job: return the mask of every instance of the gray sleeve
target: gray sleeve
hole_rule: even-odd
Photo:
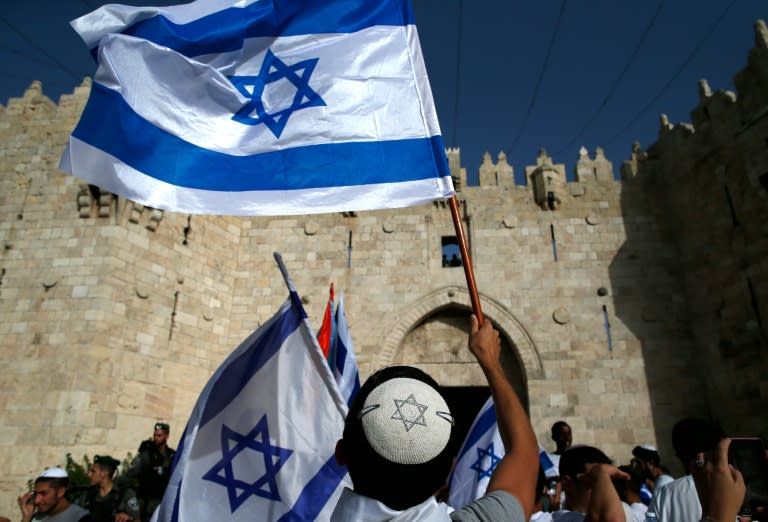
[[[522,507],[516,498],[508,492],[500,490],[496,490],[473,502],[464,508],[454,511],[450,516],[452,521],[465,522],[489,522],[494,521],[517,522],[527,522]]]

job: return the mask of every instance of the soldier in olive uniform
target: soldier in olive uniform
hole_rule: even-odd
[[[139,448],[139,453],[133,463],[131,468],[125,475],[125,480],[134,481],[138,484],[137,489],[138,498],[141,506],[141,520],[145,522],[149,521],[154,511],[160,503],[170,478],[171,467],[175,454],[175,450],[169,447],[167,443],[169,432],[169,424],[159,422],[154,425],[153,439],[142,442]]]
[[[123,485],[116,485],[113,481],[114,474],[120,462],[110,456],[100,456],[96,455],[88,472],[88,476],[91,486],[80,493],[75,499],[75,503],[91,512],[94,522],[138,522],[140,518],[139,502],[133,490]]]

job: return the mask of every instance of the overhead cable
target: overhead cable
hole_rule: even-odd
[[[536,102],[544,76],[548,67],[549,62],[552,50],[559,30],[562,17],[565,10],[566,0],[562,0],[556,21],[554,26],[546,53],[534,90],[533,94],[525,115],[517,133],[510,147],[510,151],[514,150],[516,145],[523,133]]]
[[[736,0],[732,0],[716,19],[688,56],[678,68],[674,75],[664,84],[660,90],[632,119],[606,142],[605,145],[609,145],[628,130],[658,101],[671,85],[682,73],[687,68],[704,45],[712,35],[736,2]]]
[[[7,19],[0,14],[0,21],[31,46],[43,55],[50,59],[54,65],[55,65],[72,76],[78,82],[82,80],[82,77],[50,54],[22,32],[9,23]]]
[[[632,53],[605,96],[602,102],[593,113],[586,121],[576,135],[558,150],[554,155],[559,155],[581,138],[585,132],[592,124],[602,112],[615,93],[619,85],[630,68],[633,64],[648,35],[655,24],[664,4],[664,0],[661,0],[658,4],[654,13],[644,30]]]

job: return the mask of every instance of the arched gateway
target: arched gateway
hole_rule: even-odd
[[[430,374],[454,396],[477,395],[478,387],[484,387],[486,380],[467,347],[467,338],[469,331],[468,317],[471,312],[471,302],[467,289],[456,286],[446,286],[429,293],[408,306],[397,315],[397,322],[388,325],[377,356],[372,362],[374,369],[395,364],[406,364],[420,368]],[[491,320],[500,332],[502,340],[502,363],[506,373],[527,408],[528,404],[528,380],[543,378],[543,369],[541,359],[532,338],[521,322],[500,303],[481,295],[481,303],[486,320]]]

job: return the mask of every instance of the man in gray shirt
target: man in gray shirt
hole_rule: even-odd
[[[488,321],[481,326],[472,315],[469,347],[484,372],[494,400],[499,431],[505,448],[505,454],[495,469],[484,497],[457,511],[437,501],[434,495],[444,485],[453,462],[456,432],[451,414],[436,382],[425,373],[415,368],[402,366],[386,368],[372,375],[360,390],[349,410],[342,438],[337,444],[336,455],[339,463],[348,467],[354,490],[345,489],[331,517],[336,521],[350,520],[374,522],[390,520],[467,521],[502,520],[512,522],[527,522],[533,508],[539,463],[537,442],[529,419],[517,395],[505,376],[500,363],[500,335]]]
[[[55,522],[93,522],[92,518],[87,510],[69,502],[65,495],[68,485],[68,475],[66,471],[60,468],[48,468],[35,481],[33,493],[26,493],[18,498],[18,501],[22,515],[22,522],[40,521]]]

